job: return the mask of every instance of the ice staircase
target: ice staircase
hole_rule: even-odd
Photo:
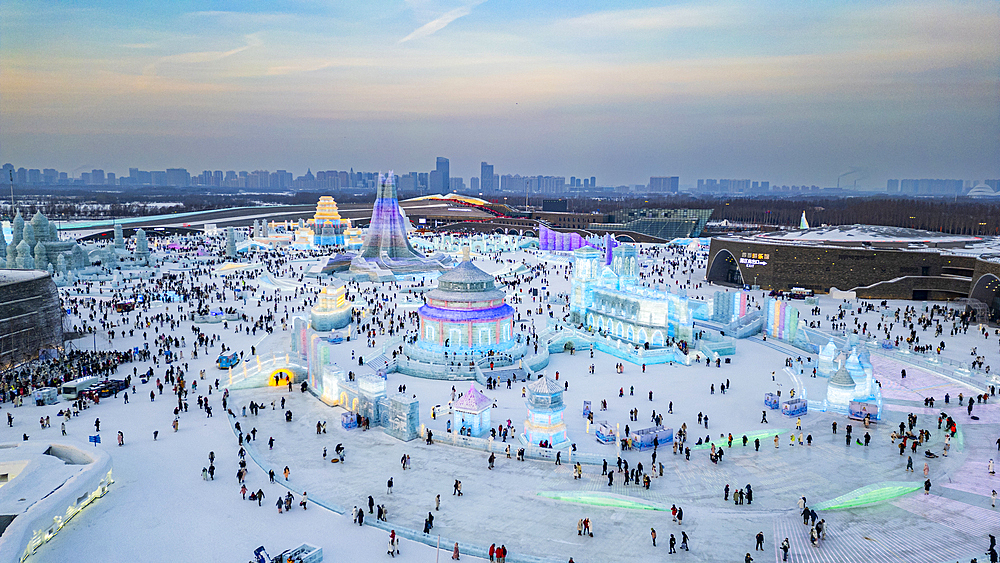
[[[395,369],[395,361],[389,359],[385,354],[381,354],[366,361],[364,364],[375,372],[383,371],[387,372],[392,371],[388,368],[392,365]]]

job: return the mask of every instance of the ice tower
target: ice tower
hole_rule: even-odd
[[[521,442],[525,444],[538,445],[544,441],[556,448],[568,447],[569,443],[563,416],[566,407],[563,402],[563,386],[543,375],[539,380],[527,385],[528,396],[526,402],[528,416],[524,424],[524,432],[520,437]]]
[[[393,273],[414,273],[443,270],[452,259],[442,254],[438,253],[428,258],[416,251],[409,242],[407,235],[407,222],[398,203],[396,187],[392,171],[385,175],[379,174],[378,194],[374,204],[372,217],[364,243],[358,255],[352,262],[351,270],[356,273],[373,274],[381,270]]]

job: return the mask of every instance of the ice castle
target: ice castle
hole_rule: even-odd
[[[638,345],[646,344],[662,346],[668,337],[691,341],[694,318],[686,295],[649,288],[640,284],[638,251],[634,245],[623,244],[612,249],[608,262],[600,250],[587,246],[574,250],[574,266],[570,301],[572,322]]]

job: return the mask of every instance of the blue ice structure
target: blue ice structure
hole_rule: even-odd
[[[313,306],[310,312],[311,327],[317,331],[328,331],[342,328],[351,323],[353,315],[353,307],[346,299],[346,287],[342,286],[327,286],[319,293],[317,304]]]
[[[330,353],[335,344],[329,343],[328,334],[322,334],[310,328],[305,319],[298,317],[293,320],[289,356],[306,365],[309,391],[328,405],[341,407],[352,413],[367,417],[373,427],[381,427],[386,434],[405,441],[415,439],[419,434],[419,402],[410,395],[398,393],[388,394],[386,379],[375,373],[365,373],[354,376],[332,361]]]
[[[492,401],[476,388],[473,384],[466,393],[461,396],[452,406],[453,417],[452,422],[452,428],[457,430],[460,434],[476,437],[482,437],[490,432],[491,426],[491,411]]]
[[[528,414],[524,424],[524,432],[519,438],[522,443],[537,446],[541,443],[546,442],[552,447],[557,448],[569,447],[564,418],[565,405],[562,398],[563,386],[544,375],[542,377],[528,385],[526,403]]]

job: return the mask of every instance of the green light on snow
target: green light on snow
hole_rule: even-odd
[[[538,492],[537,495],[550,499],[602,507],[662,511],[667,509],[656,504],[639,500],[633,500],[605,493],[596,492],[552,491]]]
[[[836,510],[852,508],[880,503],[920,490],[922,485],[908,482],[880,482],[860,488],[825,502],[818,503],[810,507],[819,510]]]

